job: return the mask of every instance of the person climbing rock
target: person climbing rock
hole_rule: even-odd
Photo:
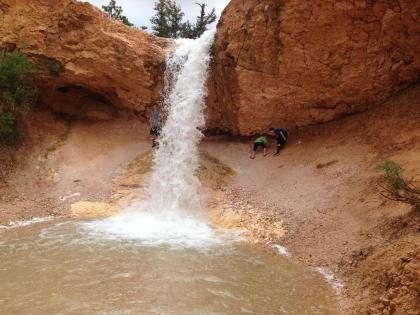
[[[253,146],[253,150],[250,157],[252,159],[254,159],[257,151],[259,147],[263,148],[263,155],[265,156],[267,155],[267,151],[266,150],[268,146],[268,142],[266,136],[264,135],[259,135],[254,142]]]
[[[152,142],[152,148],[158,146],[158,142],[157,140],[160,135],[161,129],[161,120],[160,113],[157,108],[157,106],[154,106],[152,111],[151,113],[150,122],[151,126],[150,130],[150,134]]]
[[[275,153],[273,155],[275,156],[279,154],[281,149],[283,148],[288,138],[288,134],[286,130],[281,128],[270,128],[269,131],[274,134],[275,138],[276,136],[277,149]]]

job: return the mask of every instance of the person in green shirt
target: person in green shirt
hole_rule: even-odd
[[[253,159],[255,158],[256,152],[257,151],[259,147],[263,148],[263,153],[265,157],[267,155],[267,151],[268,142],[266,136],[262,135],[259,135],[254,142],[253,146],[253,150],[251,155],[250,158]]]

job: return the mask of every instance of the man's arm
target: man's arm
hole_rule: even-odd
[[[284,141],[288,140],[287,139],[284,134],[283,131],[280,131],[280,135],[281,135]]]

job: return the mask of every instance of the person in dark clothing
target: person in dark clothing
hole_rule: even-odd
[[[150,135],[152,140],[152,148],[158,146],[157,138],[161,135],[160,134],[161,131],[159,127],[151,127],[150,131]]]
[[[152,141],[152,148],[158,146],[158,142],[157,140],[160,135],[161,131],[161,120],[160,113],[157,108],[155,105],[152,111],[150,119],[151,123],[150,134]]]
[[[270,128],[269,131],[274,134],[274,135],[276,138],[277,146],[277,150],[274,154],[274,155],[278,155],[280,152],[280,151],[284,146],[288,138],[288,134],[286,130],[281,128]]]

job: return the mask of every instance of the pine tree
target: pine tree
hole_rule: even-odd
[[[170,32],[169,28],[167,10],[167,0],[160,0],[157,2],[155,2],[154,11],[155,9],[156,13],[150,20],[152,27],[153,34],[160,37],[169,37]]]
[[[117,6],[116,1],[117,0],[110,0],[110,3],[106,6],[102,6],[102,9],[107,13],[113,18],[120,21],[126,25],[130,27],[134,25],[129,21],[127,17],[123,15],[123,10],[121,6]]]
[[[192,39],[196,38],[195,35],[195,30],[193,25],[188,21],[184,22],[186,23],[182,23],[181,28],[180,34],[181,32],[181,37],[186,38]]]
[[[184,12],[182,11],[180,6],[173,0],[168,0],[166,4],[167,16],[168,22],[169,34],[168,34],[170,38],[179,38],[182,34],[181,35],[182,21],[184,16]]]
[[[181,8],[176,2],[175,0],[158,0],[155,4],[154,10],[157,12],[151,19],[153,34],[157,36],[169,38],[177,38],[181,37],[194,39],[199,37],[207,30],[207,26],[216,20],[215,8],[211,10],[210,13],[206,13],[206,3],[196,3],[200,8],[200,14],[196,19],[196,23],[191,25],[190,21],[182,22],[184,15],[184,13]]]
[[[215,22],[216,18],[217,18],[214,7],[210,13],[206,14],[206,6],[208,6],[204,3],[200,4],[201,3],[196,3],[200,8],[200,14],[197,18],[196,23],[194,29],[194,34],[195,38],[196,38],[200,37],[207,29],[207,25]]]

